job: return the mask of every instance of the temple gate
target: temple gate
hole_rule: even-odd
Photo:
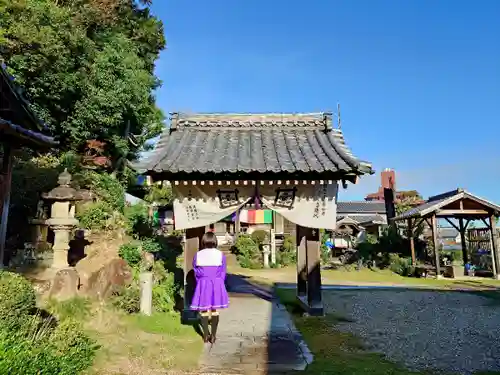
[[[296,224],[297,262],[297,298],[311,315],[323,315],[323,305],[321,296],[320,243],[319,229],[336,230],[336,205],[339,182],[345,187],[348,181],[355,183],[359,176],[372,172],[371,165],[356,158],[347,147],[340,129],[333,128],[331,113],[295,114],[204,114],[188,115],[173,113],[171,119],[171,126],[164,131],[154,152],[138,169],[151,176],[154,181],[171,181],[174,194],[175,228],[186,230],[186,240],[184,258],[186,319],[193,290],[192,260],[206,226],[216,222],[237,211],[249,201],[258,202]]]

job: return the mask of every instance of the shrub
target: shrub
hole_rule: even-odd
[[[153,301],[153,307],[156,312],[173,312],[175,307],[176,297],[178,291],[173,274],[166,272],[162,262],[156,262],[154,272]]]
[[[131,285],[130,285],[121,289],[114,294],[111,300],[112,304],[119,309],[124,311],[130,314],[136,313],[140,311],[140,288],[136,279]]]
[[[413,265],[411,263],[411,258],[403,258],[396,254],[390,254],[389,257],[390,264],[389,269],[393,272],[402,276],[409,276],[413,275],[415,270]]]
[[[120,246],[118,253],[118,255],[128,263],[132,267],[136,266],[142,261],[141,250],[139,244],[134,242],[130,242]]]
[[[245,234],[240,234],[234,246],[238,261],[241,267],[246,268],[261,268],[262,266],[261,260],[262,256],[257,244],[255,242],[250,236]]]
[[[13,273],[4,271],[0,271],[0,320],[14,320],[27,315],[36,309],[36,294],[30,282],[20,275]]]
[[[155,238],[144,238],[141,242],[142,251],[155,254],[160,253],[162,250],[162,246],[159,241]]]
[[[121,182],[117,178],[110,174],[104,173],[97,173],[92,171],[86,173],[85,180],[87,187],[94,192],[100,199],[109,205],[113,211],[123,213],[125,205],[125,189]]]
[[[35,315],[27,324],[22,331],[13,331],[0,327],[0,373],[14,375],[47,374],[71,375],[80,373],[91,366],[98,348],[93,341],[86,335],[78,324],[70,320],[64,321],[55,328],[40,317]]]
[[[321,240],[320,250],[321,262],[323,263],[327,263],[329,262],[331,257],[330,250],[326,244],[326,242],[329,238],[330,237],[329,233],[325,230],[324,229],[320,229],[320,242]]]
[[[266,242],[269,238],[269,234],[268,231],[264,230],[255,230],[251,235],[251,239],[254,241],[257,246],[259,246]]]
[[[289,235],[286,235],[281,249],[276,254],[276,261],[278,265],[287,267],[291,264],[296,263],[297,250],[295,241],[293,237]]]
[[[93,229],[102,230],[107,228],[109,219],[113,216],[113,211],[111,207],[107,203],[102,201],[93,202],[83,206],[81,210],[76,215],[82,227],[88,229]]]
[[[165,185],[161,186],[154,184],[149,187],[148,192],[144,198],[147,201],[153,203],[157,203],[161,205],[170,205],[173,200],[173,194],[171,186]]]
[[[139,238],[152,235],[152,231],[151,227],[149,223],[149,209],[146,205],[142,204],[136,204],[129,206],[125,207],[124,211],[125,221],[125,225],[126,233],[135,237]]]
[[[441,258],[442,259],[447,258],[454,264],[461,264],[463,261],[463,255],[461,251],[442,251],[440,256]]]

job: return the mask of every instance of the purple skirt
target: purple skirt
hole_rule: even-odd
[[[229,300],[224,280],[220,278],[211,278],[205,277],[197,280],[197,282],[193,298],[191,304],[191,309],[199,311],[228,308],[229,304]]]

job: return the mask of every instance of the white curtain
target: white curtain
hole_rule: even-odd
[[[174,185],[172,188],[175,198],[173,203],[175,228],[180,230],[198,227],[203,227],[216,222],[230,215],[240,208],[252,198],[256,187],[249,185],[236,186],[234,185],[192,185],[188,185]]]
[[[253,198],[257,192],[266,207],[280,214],[290,221],[304,227],[336,230],[336,217],[338,186],[336,181],[331,184],[303,184],[301,180],[297,185],[292,184],[286,185],[274,183],[270,185],[267,181],[262,185],[220,185],[200,184],[173,185],[174,201],[174,217],[176,229],[187,229],[197,227],[203,227],[216,222],[232,214]]]
[[[317,183],[313,185],[309,184],[305,185],[300,182],[298,185],[272,185],[266,184],[259,187],[259,193],[263,203],[266,207],[278,213],[290,221],[296,224],[304,227],[322,229],[336,229],[336,221],[338,185],[336,181],[332,184],[321,184]]]

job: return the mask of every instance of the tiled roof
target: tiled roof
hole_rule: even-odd
[[[357,215],[337,215],[337,223],[341,224],[349,223],[353,222],[361,226],[373,223],[378,224],[387,224],[387,219],[385,215],[375,214],[370,215],[368,214],[362,215],[361,213]]]
[[[493,212],[496,216],[500,215],[500,206],[461,189],[457,189],[436,196],[430,197],[428,201],[401,214],[392,220],[400,220],[412,218],[419,218],[425,217],[454,202],[463,199],[469,199],[477,202],[482,205],[487,209]]]
[[[35,131],[30,130],[15,124],[13,124],[0,118],[0,135],[10,135],[22,140],[23,144],[28,146],[49,147],[55,146],[59,143],[51,137]]]
[[[438,233],[439,237],[444,238],[454,238],[458,236],[459,235],[459,231],[458,231],[454,228],[450,228],[440,227],[442,228],[438,228]]]
[[[173,114],[170,128],[165,130],[150,158],[137,167],[141,172],[158,173],[169,175],[182,173],[189,174],[202,174],[273,173],[281,173],[298,175],[312,172],[320,178],[324,176],[337,177],[348,175],[356,176],[372,172],[371,165],[356,158],[346,145],[341,130],[332,128],[331,115],[323,113],[313,114],[201,114],[192,115]]]
[[[337,211],[339,214],[360,213],[374,213],[385,214],[386,210],[384,202],[362,201],[356,202],[358,201],[338,201],[337,204]]]

